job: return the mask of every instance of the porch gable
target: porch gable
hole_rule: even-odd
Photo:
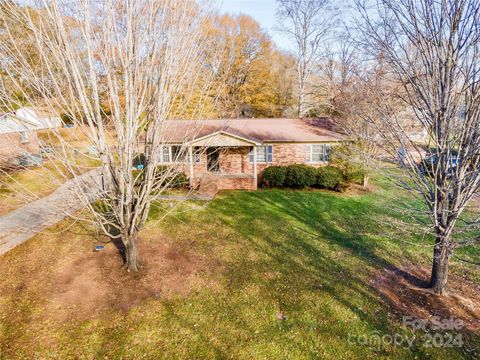
[[[222,131],[215,132],[200,138],[195,139],[188,143],[189,146],[215,147],[231,147],[252,146],[256,146],[261,145],[261,143],[236,135],[232,134],[222,130]]]

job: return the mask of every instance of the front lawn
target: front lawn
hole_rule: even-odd
[[[52,162],[46,162],[44,165],[30,168],[19,169],[9,172],[4,172],[0,171],[0,216],[8,213],[33,201],[37,200],[50,194],[62,183],[67,180],[56,170],[59,165]]]
[[[20,168],[10,171],[5,171],[0,169],[0,216],[13,211],[41,198],[45,197],[52,193],[62,184],[73,177],[72,169],[65,166],[63,161],[59,160],[49,160],[46,158],[44,163],[39,166],[24,168]],[[81,158],[76,160],[80,164],[75,168],[76,174],[81,174],[99,165],[97,161]]]
[[[0,358],[169,359],[231,358],[238,359],[434,359],[479,358],[480,352],[478,294],[476,286],[480,283],[479,268],[452,260],[452,284],[456,296],[443,300],[414,287],[425,281],[432,251],[421,237],[411,236],[402,241],[390,234],[392,219],[400,217],[392,205],[412,200],[402,195],[383,178],[376,178],[373,193],[353,195],[319,191],[262,190],[255,192],[225,192],[207,205],[201,202],[186,202],[162,222],[157,223],[158,211],[153,211],[148,227],[142,234],[143,271],[138,274],[127,274],[120,269],[122,261],[114,244],[107,242],[105,251],[96,254],[91,250],[101,241],[91,236],[89,229],[67,223],[55,227],[56,233],[40,235],[0,258]],[[451,313],[463,319],[465,326],[458,332],[464,345],[445,348],[425,347],[427,334],[402,327],[402,316],[409,315],[424,318],[437,314],[443,317]],[[401,339],[416,337],[409,350],[404,344],[396,346],[387,341],[396,334]],[[479,262],[479,253],[467,248],[461,256]],[[383,337],[383,344],[375,343],[376,337]]]

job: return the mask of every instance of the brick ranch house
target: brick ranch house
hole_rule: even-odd
[[[37,136],[37,132],[38,128],[36,124],[28,120],[11,113],[0,114],[0,167],[9,165],[12,159],[18,156],[33,153],[38,153],[40,149],[39,140]]]
[[[239,119],[217,120],[184,120],[168,121],[163,130],[162,144],[169,144],[162,147],[158,156],[158,162],[164,165],[179,164],[188,177],[192,187],[201,187],[207,183],[215,186],[215,190],[232,189],[241,189],[256,190],[259,176],[266,167],[274,165],[306,164],[314,166],[321,166],[328,163],[331,147],[342,142],[346,137],[336,130],[333,123],[328,118],[318,119]]]

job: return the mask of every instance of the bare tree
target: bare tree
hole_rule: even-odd
[[[397,109],[390,100],[382,95],[389,91],[389,84],[381,59],[376,59],[373,66],[363,67],[363,61],[357,55],[358,51],[353,41],[342,37],[339,41],[338,53],[331,53],[325,72],[325,78],[329,95],[327,99],[330,116],[334,119],[336,123],[348,136],[351,141],[348,145],[349,149],[345,153],[346,157],[343,161],[350,163],[355,169],[359,169],[362,175],[362,186],[367,189],[372,171],[378,166],[378,161],[384,140],[381,134],[385,132],[384,125],[378,118],[372,104],[378,101],[389,102],[392,109]],[[342,153],[335,155],[341,157]]]
[[[0,96],[3,107],[13,109],[19,106],[19,97],[10,94],[21,94],[22,101],[32,105],[38,103],[69,118],[82,138],[91,144],[89,153],[81,155],[100,176],[103,185],[95,192],[96,202],[86,191],[85,184],[78,183],[76,192],[106,235],[122,240],[126,250],[125,268],[131,271],[139,270],[139,231],[145,223],[153,202],[171,187],[175,172],[182,170],[177,167],[159,168],[158,163],[169,140],[166,130],[169,119],[181,117],[194,100],[196,107],[190,116],[199,116],[209,81],[210,69],[203,64],[209,48],[203,28],[206,11],[203,2],[186,0],[91,1],[83,0],[38,0],[40,1],[2,2],[0,10],[2,74],[0,85]],[[79,152],[64,136],[64,131],[53,130],[48,133],[57,141],[55,156],[55,170],[70,178],[87,169],[84,161],[78,161]],[[20,24],[29,40],[28,52],[19,46],[13,24]],[[187,149],[182,143],[173,155],[179,159],[186,156]],[[131,170],[139,156],[143,158],[141,170]],[[31,58],[39,59],[32,67]]]
[[[349,91],[355,83],[358,70],[359,59],[357,57],[354,42],[350,40],[347,33],[335,37],[334,43],[327,46],[323,60],[320,64],[318,74],[320,81],[318,85],[317,95],[320,103],[324,104],[325,112],[330,116],[337,114],[335,113],[343,112],[348,105],[343,100],[339,100],[345,92]]]
[[[397,92],[387,95],[394,98],[413,113],[414,120],[425,130],[429,138],[427,146],[431,150],[432,157],[419,162],[413,150],[404,154],[401,163],[410,179],[410,188],[422,196],[430,221],[429,227],[435,239],[433,250],[433,263],[431,275],[431,287],[436,294],[446,293],[449,259],[456,248],[463,245],[478,244],[478,238],[472,230],[478,231],[477,221],[466,221],[461,215],[480,186],[480,66],[480,3],[476,0],[431,1],[427,0],[380,0],[369,4],[364,1],[357,1],[363,49],[368,52],[381,53],[391,79],[399,85]],[[408,148],[421,152],[421,148],[411,137],[397,112],[393,111],[388,101],[376,101],[377,117],[383,122],[392,152]],[[386,98],[384,93],[377,99]]]
[[[335,16],[330,10],[332,0],[277,0],[278,7],[277,16],[281,25],[280,30],[287,34],[295,42],[297,60],[296,61],[296,66],[298,86],[298,116],[301,117],[305,116],[308,110],[307,98],[308,86],[309,81],[315,66],[321,54],[322,46],[322,41],[325,41],[327,33],[332,30],[332,26],[334,22]]]

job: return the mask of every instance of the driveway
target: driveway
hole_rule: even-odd
[[[91,189],[99,189],[99,183],[95,184],[99,179],[99,171],[95,169],[62,184],[55,192],[44,198],[40,199],[12,212],[0,217],[0,256],[47,228],[55,224],[85,207],[86,203],[90,201],[95,197],[95,192]],[[81,187],[82,193],[78,192]]]

